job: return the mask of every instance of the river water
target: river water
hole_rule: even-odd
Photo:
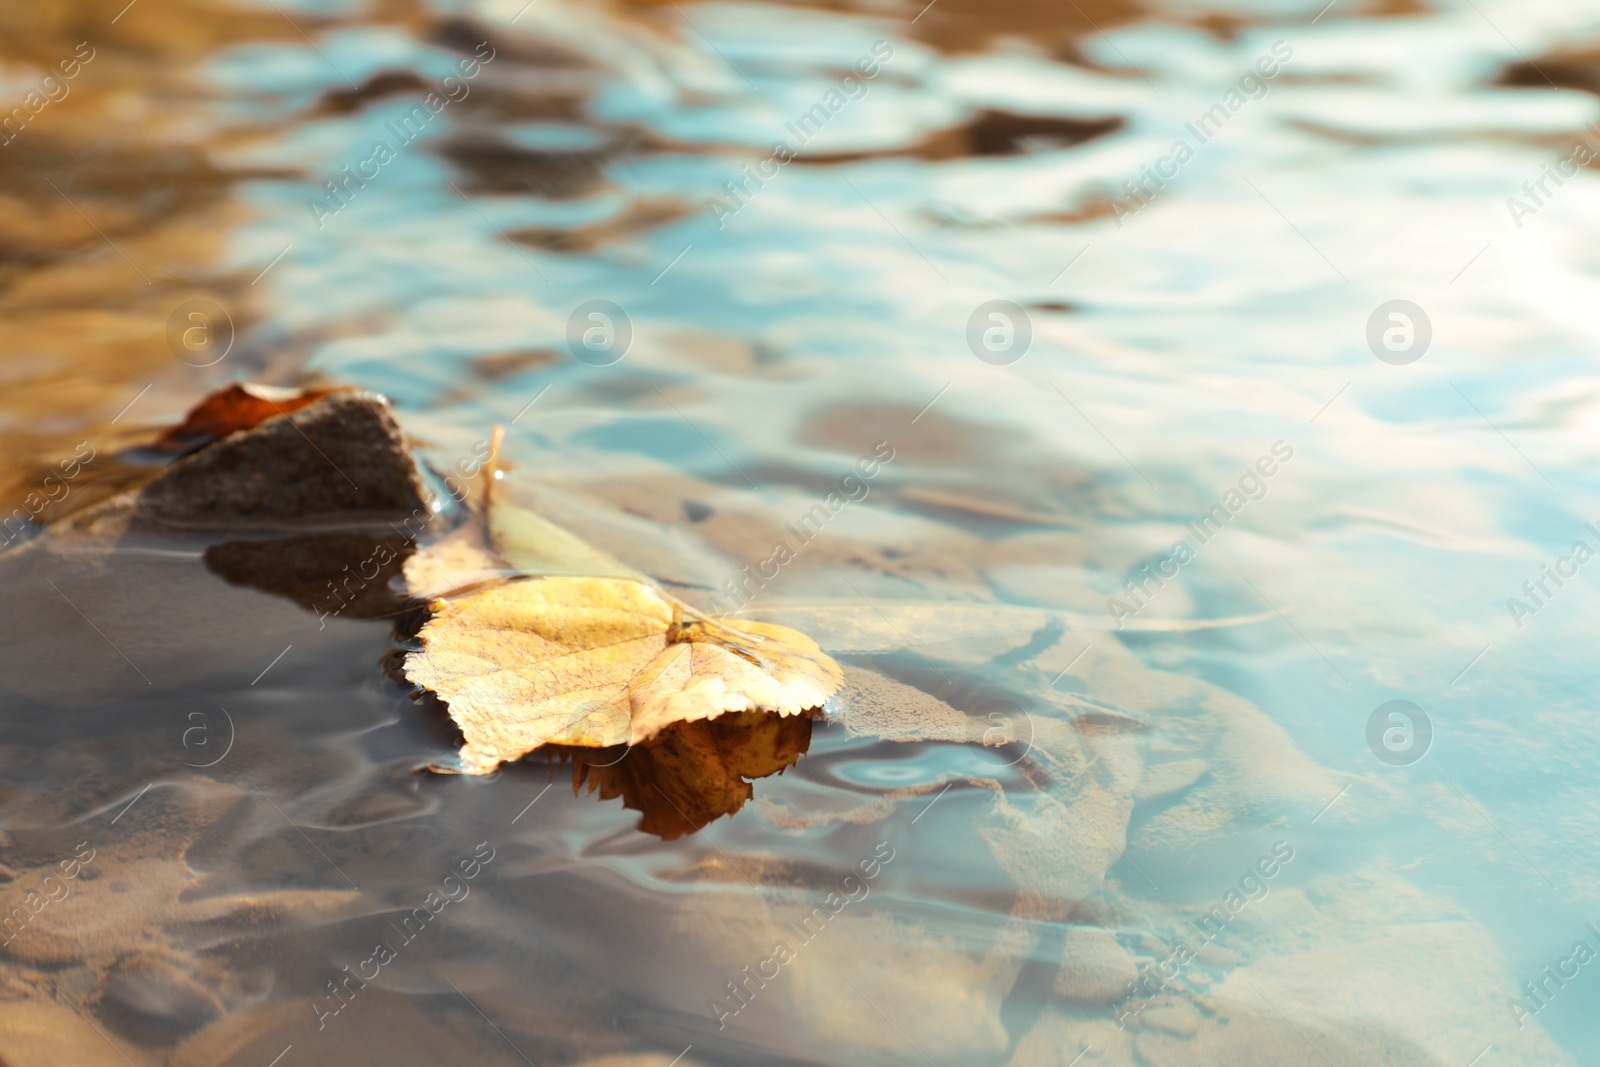
[[[330,618],[215,576],[192,541],[127,547],[71,567],[6,569],[0,812],[0,1057],[6,1065],[815,1065],[1579,1064],[1600,1061],[1594,582],[1600,527],[1597,263],[1600,16],[1576,1],[1379,2],[802,4],[64,0],[0,11],[0,215],[0,444],[7,558],[54,520],[140,478],[135,447],[227,381],[350,383],[383,393],[429,463],[447,471],[503,424],[507,489],[705,609],[789,622],[834,650],[852,679],[800,762],[701,832],[663,838],[537,758],[482,779],[444,773],[457,743],[449,723],[396,676],[392,619]]]

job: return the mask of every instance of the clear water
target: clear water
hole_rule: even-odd
[[[968,727],[885,723],[848,695],[796,768],[758,783],[751,805],[695,835],[661,841],[535,760],[484,781],[418,772],[453,753],[451,728],[384,669],[396,642],[387,621],[330,620],[208,574],[193,543],[148,545],[58,573],[6,570],[4,906],[27,914],[0,952],[0,1055],[6,1064],[893,1064],[1555,1064],[1600,1060],[1594,707],[1594,576],[1571,546],[1600,550],[1594,345],[1600,191],[1573,145],[1599,152],[1600,17],[1579,3],[1120,5],[895,5],[246,4],[77,1],[0,12],[5,98],[20,103],[85,40],[94,55],[0,147],[3,488],[18,508],[85,442],[109,457],[229,379],[349,381],[385,393],[433,463],[446,469],[502,423],[514,491],[709,609],[739,609],[829,635],[844,662],[946,702]],[[774,579],[732,601],[725,587],[831,491],[852,498]],[[233,328],[183,349],[186,300],[221,307]],[[105,458],[68,481],[71,508],[129,476]],[[882,441],[895,455],[871,481],[841,481]]]

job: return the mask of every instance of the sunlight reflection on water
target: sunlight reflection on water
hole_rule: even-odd
[[[260,625],[152,696],[61,603],[12,603],[13,631],[59,634],[58,656],[8,683],[6,814],[19,892],[87,835],[103,853],[83,895],[142,885],[93,929],[8,946],[0,1034],[29,1050],[21,1004],[64,1034],[36,1062],[101,1062],[105,1043],[30,991],[50,969],[140,1063],[330,1062],[361,1058],[578,1063],[625,1052],[707,1063],[1065,1064],[1087,1042],[1100,1063],[1298,1062],[1444,1064],[1590,1062],[1600,1042],[1581,977],[1530,989],[1582,939],[1600,952],[1596,822],[1588,577],[1545,578],[1596,521],[1595,259],[1588,240],[1600,201],[1588,170],[1546,179],[1596,121],[1596,20],[1577,3],[1451,5],[1374,17],[1306,3],[1130,11],[945,0],[929,9],[539,4],[222,6],[145,2],[2,16],[5,99],[20,98],[86,34],[100,51],[64,100],[39,109],[0,151],[0,272],[13,358],[0,363],[7,497],[24,503],[47,469],[88,439],[108,456],[221,381],[324,376],[381,391],[441,468],[504,423],[513,482],[562,520],[708,608],[881,440],[895,457],[751,602],[752,610],[942,604],[894,648],[845,648],[856,663],[940,699],[976,725],[968,735],[882,741],[833,729],[739,814],[672,843],[635,832],[633,812],[571,795],[537,760],[481,782],[412,774],[454,744],[376,665],[393,644],[386,624],[341,620],[322,638],[304,611],[234,590]],[[500,851],[473,893],[319,1030],[312,1004],[481,839]],[[720,1027],[716,1007],[882,841],[898,857]],[[1125,1029],[1111,1012],[1280,840],[1296,850],[1190,968],[1146,986]],[[173,362],[164,337],[172,308],[201,295],[228,309],[239,341],[216,366]],[[1369,346],[1369,320],[1394,299],[1420,307],[1433,333],[1423,359],[1397,366]],[[1398,766],[1368,741],[1375,708],[1412,700],[1432,721],[1428,753]],[[239,746],[203,778],[185,769],[184,730],[221,705],[235,717]],[[1043,708],[1026,760],[980,744],[997,696]],[[974,309],[1003,299],[1026,315],[1020,359],[984,359]],[[1266,622],[1202,632],[1116,633],[1114,599],[1149,622],[1271,614]],[[153,586],[175,616],[206,589],[200,574]],[[53,685],[93,677],[114,696],[65,702]],[[96,466],[57,509],[120,484]],[[198,897],[241,909],[220,933]],[[612,361],[575,351],[595,323]]]

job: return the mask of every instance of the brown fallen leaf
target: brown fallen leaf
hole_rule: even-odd
[[[443,698],[466,740],[460,759],[466,773],[484,773],[548,744],[596,747],[647,742],[674,723],[713,719],[728,712],[761,711],[787,717],[822,707],[842,682],[839,666],[804,635],[780,626],[754,622],[728,623],[699,616],[641,579],[557,576],[523,579],[434,604],[434,617],[419,631],[423,649],[407,658],[406,675]]]
[[[298,410],[337,390],[333,388],[303,389],[280,388],[245,382],[233,384],[210,394],[199,404],[189,411],[183,423],[167,430],[150,446],[157,451],[169,453],[188,453],[239,431],[251,429],[268,419]]]
[[[572,748],[575,793],[584,784],[603,801],[621,797],[625,807],[642,812],[638,829],[669,840],[694,832],[723,815],[736,813],[755,793],[750,780],[783,772],[808,751],[814,722],[808,715],[776,716],[760,712],[732,712],[715,719],[671,724],[648,742],[625,752],[620,758],[602,750]]]

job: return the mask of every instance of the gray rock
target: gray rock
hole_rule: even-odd
[[[409,513],[426,507],[420,475],[385,399],[370,392],[350,391],[331,394],[303,408],[225,438],[166,467],[137,494],[137,521],[189,526],[222,525],[368,512]]]

